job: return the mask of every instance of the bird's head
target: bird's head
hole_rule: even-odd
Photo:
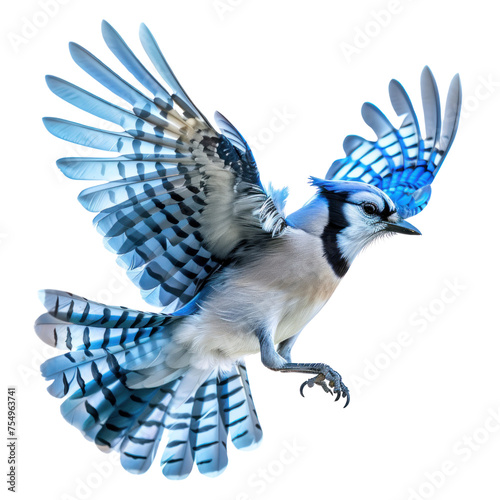
[[[327,209],[322,235],[327,255],[337,274],[343,275],[359,252],[372,242],[382,236],[398,233],[412,235],[421,235],[418,229],[404,220],[397,210],[396,206],[389,196],[376,187],[362,182],[346,181],[329,181],[312,178],[312,184],[318,188],[318,201],[322,201]]]

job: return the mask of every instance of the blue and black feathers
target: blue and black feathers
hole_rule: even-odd
[[[435,80],[429,68],[425,66],[421,78],[421,86],[426,132],[423,137],[414,109],[406,92],[399,82],[392,80],[389,86],[391,102],[397,115],[404,118],[401,126],[397,130],[379,109],[371,103],[365,103],[362,108],[362,115],[365,122],[373,129],[377,136],[377,141],[370,141],[354,135],[347,136],[344,141],[345,159],[335,161],[325,177],[329,180],[347,180],[363,182],[374,185],[389,195],[398,208],[398,212],[404,219],[417,214],[427,205],[431,194],[431,184],[449,150],[457,132],[462,96],[460,80],[457,74],[453,79],[448,94],[443,124],[441,124],[441,113],[439,96]]]
[[[142,25],[140,35],[143,46],[160,77],[165,81],[168,89],[143,65],[113,28],[103,21],[102,30],[105,43],[126,69],[145,89],[140,91],[75,42],[70,44],[71,56],[82,69],[131,107],[127,109],[109,102],[57,77],[47,76],[47,84],[54,93],[71,104],[91,114],[121,127],[123,132],[104,130],[56,118],[45,118],[44,123],[52,134],[67,141],[108,152],[116,152],[121,156],[62,158],[57,162],[61,171],[70,178],[81,180],[103,180],[107,183],[84,189],[78,199],[88,211],[99,212],[94,221],[108,249],[118,255],[118,263],[125,268],[132,281],[140,288],[144,299],[152,305],[168,307],[169,312],[187,304],[199,291],[208,278],[219,268],[226,255],[218,255],[217,249],[208,243],[213,228],[227,223],[221,214],[209,215],[206,206],[227,203],[229,207],[241,197],[250,208],[238,222],[253,231],[276,236],[287,226],[262,186],[255,161],[248,145],[236,129],[220,113],[215,116],[223,134],[216,132],[184,91],[166,62],[149,30]],[[237,231],[229,232],[227,253],[244,238]],[[210,198],[210,179],[216,179],[218,192]]]
[[[151,465],[165,429],[168,431],[168,441],[161,460],[163,473],[172,480],[187,477],[195,463],[203,474],[211,476],[220,474],[227,466],[228,433],[237,448],[251,448],[260,442],[262,434],[253,402],[243,362],[236,363],[230,371],[218,374],[215,370],[192,396],[179,406],[172,402],[187,369],[181,369],[173,373],[170,381],[158,387],[148,388],[130,388],[131,377],[135,384],[143,371],[163,362],[164,357],[158,355],[169,346],[172,325],[180,316],[143,312],[95,303],[69,293],[47,290],[41,295],[48,312],[39,318],[35,326],[37,334],[47,344],[69,352],[48,360],[42,366],[42,374],[52,383],[48,391],[55,397],[66,398],[61,407],[63,417],[102,449],[120,451],[122,466],[132,473],[144,473]]]
[[[265,248],[278,252],[283,235],[306,235],[282,216],[287,191],[263,188],[256,163],[246,140],[222,114],[216,113],[215,120],[221,131],[217,132],[185,93],[148,29],[141,25],[140,41],[156,73],[150,72],[109,24],[103,21],[102,32],[106,44],[125,69],[139,84],[137,88],[78,44],[70,43],[70,52],[75,63],[122,102],[119,106],[55,76],[46,77],[49,90],[75,107],[121,128],[115,132],[57,118],[44,118],[46,129],[61,139],[106,152],[94,157],[64,157],[56,164],[71,179],[103,182],[82,190],[78,201],[95,215],[94,222],[109,249],[148,302],[163,309],[160,314],[104,305],[64,292],[46,290],[41,297],[48,312],[37,319],[36,332],[45,343],[67,352],[43,363],[42,374],[50,381],[49,394],[66,400],[60,405],[63,417],[103,450],[118,450],[124,469],[139,474],[151,467],[165,430],[169,438],[160,460],[164,476],[173,479],[187,478],[195,463],[202,474],[216,476],[226,468],[228,439],[238,448],[250,449],[263,439],[241,353],[252,352],[258,339],[252,330],[256,324],[290,322],[289,331],[304,318],[295,319],[275,276],[292,272],[295,279],[297,266],[285,269],[268,269],[274,287],[267,296],[258,285],[248,286],[244,276],[234,272],[240,287],[236,311],[232,303],[216,312],[226,322],[216,328],[253,336],[231,351],[220,344],[200,347],[198,335],[204,307],[238,265],[247,248],[260,258]],[[343,143],[347,158],[334,162],[325,181],[312,180],[319,189],[334,179],[355,194],[365,182],[381,189],[393,200],[401,217],[410,217],[424,208],[430,198],[430,186],[456,135],[462,93],[458,76],[452,80],[442,124],[437,86],[429,69],[425,67],[421,80],[426,132],[423,136],[411,103],[401,84],[392,80],[389,89],[392,105],[403,121],[397,130],[376,106],[365,104],[362,109],[363,120],[377,133],[376,142],[349,135]],[[319,255],[306,256],[304,270],[314,258],[327,259],[334,273],[318,281],[320,288],[333,291],[348,268],[347,258],[340,252],[339,231],[327,233],[326,252],[313,246]],[[239,324],[240,307],[261,299],[271,297],[269,318],[260,318],[264,308],[250,309]],[[320,220],[325,208],[312,205],[289,219],[303,221],[312,214]],[[303,275],[292,295],[294,308],[302,294]],[[304,298],[310,309],[321,309],[319,297]],[[271,303],[278,294],[284,310],[276,314]],[[344,217],[340,201],[328,211]],[[293,252],[283,260],[293,260],[300,254],[292,243]],[[204,348],[215,356],[206,361]],[[196,338],[185,342],[186,331]],[[323,259],[315,270],[326,269]],[[212,341],[209,327],[203,334]],[[323,365],[313,364],[308,373]],[[185,320],[186,330],[179,329]]]

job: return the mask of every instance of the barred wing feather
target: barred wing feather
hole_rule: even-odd
[[[45,127],[55,136],[77,144],[108,152],[117,152],[119,156],[61,158],[57,166],[71,179],[101,181],[106,183],[85,189],[79,196],[79,201],[87,210],[98,213],[94,221],[109,250],[118,255],[118,263],[124,268],[147,302],[171,312],[189,303],[237,245],[244,240],[280,236],[286,228],[285,220],[261,184],[257,167],[248,144],[228,120],[218,113],[215,118],[223,134],[215,130],[186,94],[167,63],[149,30],[142,24],[140,32],[141,43],[160,78],[155,77],[142,63],[113,28],[104,20],[102,30],[105,43],[126,69],[145,90],[139,90],[78,44],[70,43],[70,55],[82,69],[132,108],[127,109],[107,101],[57,77],[47,76],[47,84],[54,93],[76,107],[122,128],[122,132],[106,130],[56,118],[44,118]]]
[[[401,125],[397,130],[379,109],[371,103],[365,103],[362,108],[362,117],[377,135],[377,141],[370,141],[358,136],[350,135],[345,138],[344,143],[345,159],[334,161],[325,179],[359,181],[374,185],[384,191],[397,205],[399,213],[405,218],[415,215],[425,208],[431,196],[431,184],[446,156],[457,132],[462,96],[460,80],[458,74],[454,77],[450,85],[445,109],[443,125],[441,125],[441,112],[439,95],[434,77],[429,68],[425,66],[421,78],[421,87],[426,133],[423,139],[414,108],[405,90],[399,82],[392,80],[389,86],[389,92],[392,105],[397,115],[404,118]]]

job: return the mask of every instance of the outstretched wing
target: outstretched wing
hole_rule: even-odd
[[[141,290],[145,301],[157,306],[167,306],[170,311],[180,308],[193,299],[211,274],[219,268],[234,248],[243,240],[279,236],[286,227],[284,219],[262,186],[253,156],[246,142],[234,127],[219,113],[215,116],[223,134],[215,130],[187,96],[168,65],[149,30],[142,24],[140,32],[141,42],[155,69],[167,85],[168,91],[139,60],[113,28],[105,20],[102,25],[103,37],[110,50],[145,89],[145,93],[134,87],[79,45],[70,43],[70,52],[75,62],[93,78],[130,105],[131,109],[125,109],[98,97],[64,80],[51,76],[47,77],[48,86],[58,96],[82,110],[121,127],[124,132],[113,132],[55,118],[44,118],[44,124],[53,135],[68,141],[108,152],[118,152],[120,156],[62,158],[58,162],[59,169],[69,178],[81,180],[109,181],[82,191],[78,199],[87,210],[99,213],[94,220],[98,230],[104,237],[106,247],[118,255],[117,261]]]
[[[373,129],[377,136],[377,141],[370,141],[355,135],[350,135],[345,138],[343,145],[346,155],[345,159],[335,161],[327,173],[326,179],[359,181],[374,185],[384,191],[395,203],[400,214],[406,219],[420,212],[427,204],[431,195],[431,184],[451,146],[458,128],[462,96],[460,80],[457,74],[453,79],[449,89],[444,116],[444,121],[441,125],[441,116],[440,101],[437,86],[433,75],[429,68],[425,67],[421,76],[421,90],[425,120],[426,138],[422,138],[417,117],[407,93],[398,81],[392,80],[389,86],[389,92],[392,105],[397,115],[404,118],[400,128],[396,129],[379,109],[371,103],[365,103],[362,108],[362,115],[365,122]]]

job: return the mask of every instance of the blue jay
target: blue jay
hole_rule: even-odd
[[[104,130],[56,118],[44,118],[45,127],[60,139],[120,155],[58,159],[59,170],[72,179],[107,182],[83,190],[78,199],[87,210],[98,213],[93,222],[147,303],[164,309],[160,312],[144,312],[97,303],[64,291],[46,290],[40,293],[47,312],[36,321],[36,332],[45,343],[68,352],[44,362],[41,373],[51,382],[49,393],[64,400],[61,414],[102,450],[119,450],[123,467],[133,473],[144,473],[153,461],[164,430],[168,429],[168,443],[161,459],[164,476],[174,479],[187,478],[195,462],[201,474],[216,476],[226,468],[228,433],[237,448],[252,448],[261,441],[262,435],[250,389],[243,357],[258,352],[264,365],[271,370],[307,374],[299,392],[316,385],[349,404],[349,392],[338,373],[325,363],[293,363],[290,352],[300,332],[327,302],[361,250],[382,235],[397,233],[412,235],[421,234],[406,219],[419,213],[429,201],[432,182],[456,135],[461,103],[461,87],[458,75],[451,82],[442,125],[438,89],[430,69],[424,67],[421,83],[426,132],[424,140],[412,105],[403,87],[395,79],[388,85],[394,112],[404,120],[397,130],[377,107],[367,103],[362,108],[363,119],[377,134],[375,142],[351,135],[344,140],[345,158],[334,162],[324,179],[311,178],[317,193],[309,203],[286,218],[282,210],[286,193],[263,188],[252,152],[241,134],[218,112],[215,117],[219,133],[192,102],[172,72],[150,31],[143,24],[139,32],[142,45],[158,75],[151,74],[109,24],[103,21],[102,32],[107,46],[144,89],[137,89],[79,45],[70,43],[71,58],[87,73],[129,105],[127,110],[52,75],[46,78],[50,90],[70,104],[121,127],[123,132]]]

